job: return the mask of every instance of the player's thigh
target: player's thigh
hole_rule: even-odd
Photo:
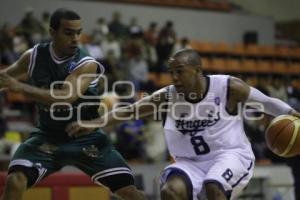
[[[109,142],[105,143],[101,141],[102,137],[96,134],[94,135],[90,135],[86,137],[80,138],[65,146],[64,147],[64,154],[69,154],[66,164],[76,166],[91,177],[92,181],[97,184],[102,184],[110,188],[111,191],[113,192],[127,186],[134,184],[134,180],[132,172],[130,168],[126,162],[123,158],[112,146]]]
[[[209,169],[205,177],[204,184],[213,183],[217,185],[224,193],[228,197],[236,195],[238,193],[247,185],[253,174],[254,161],[245,158],[237,154],[224,154],[215,159],[213,165]]]
[[[24,173],[28,180],[28,187],[29,187],[37,183],[45,177],[50,174],[60,169],[61,166],[55,163],[55,147],[52,152],[50,149],[54,147],[41,137],[34,136],[30,138],[20,145],[14,154],[9,165],[8,173],[17,172],[15,171],[20,171]]]

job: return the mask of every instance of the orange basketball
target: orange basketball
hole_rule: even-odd
[[[288,115],[282,115],[273,119],[267,129],[265,135],[267,145],[272,152],[282,157],[291,157],[300,154],[300,119],[294,116]]]

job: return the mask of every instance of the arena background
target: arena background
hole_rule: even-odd
[[[82,17],[84,31],[83,46],[88,49],[90,44],[95,42],[91,36],[97,29],[97,20],[102,16],[108,24],[112,18],[113,13],[119,12],[123,24],[128,25],[133,17],[137,18],[137,23],[145,33],[151,22],[156,22],[158,31],[165,25],[166,21],[172,21],[176,35],[177,50],[181,48],[180,41],[184,38],[189,39],[185,47],[197,49],[203,56],[205,70],[209,73],[224,73],[233,74],[245,79],[250,85],[259,86],[265,84],[272,86],[279,84],[277,88],[264,88],[271,94],[286,101],[299,110],[299,92],[300,52],[299,48],[300,36],[300,1],[294,0],[227,0],[220,1],[196,0],[140,1],[104,1],[38,0],[1,0],[0,7],[0,24],[1,28],[0,43],[5,41],[5,31],[15,32],[26,12],[32,12],[35,18],[39,20],[44,12],[51,12],[57,8],[64,7],[76,10]],[[290,168],[284,160],[267,151],[262,135],[269,118],[262,123],[248,124],[249,137],[256,151],[257,160],[254,178],[239,199],[274,199],[294,200],[293,191],[293,178]],[[19,143],[27,137],[34,125],[36,116],[35,109],[32,102],[17,94],[0,92],[0,116],[1,120],[0,129],[0,167],[2,171],[0,179],[0,192],[4,182],[7,166],[11,155]],[[170,162],[163,139],[163,134],[159,122],[146,122],[142,130],[144,137],[141,147],[149,155],[139,155],[140,149],[135,149],[136,157],[127,155],[131,165],[137,177],[137,185],[144,190],[149,198],[154,200],[159,199],[158,176],[164,166]],[[86,176],[72,167],[65,167],[62,172],[50,177],[35,188],[28,191],[23,199],[40,200],[49,199],[58,200],[109,199],[109,193],[105,189],[97,187],[91,183]],[[155,64],[157,60],[151,61],[147,60],[147,72],[153,88],[158,88],[170,83],[168,75],[162,70],[157,70]],[[0,47],[0,66],[4,67],[10,64],[12,60],[6,58],[4,49]],[[122,149],[118,136],[119,129],[109,129],[113,141]],[[110,94],[102,100],[111,106],[118,99],[114,94]],[[124,38],[116,38],[121,47],[124,43]],[[103,53],[98,59],[105,60],[107,56]],[[137,96],[143,92],[148,92],[149,88],[139,91]],[[95,45],[101,48],[100,42],[97,40]],[[19,45],[18,40],[13,40],[14,45]],[[155,73],[161,73],[158,79]]]

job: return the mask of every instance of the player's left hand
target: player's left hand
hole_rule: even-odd
[[[76,138],[85,135],[87,135],[93,132],[94,129],[95,131],[95,127],[92,127],[88,125],[90,123],[87,121],[81,121],[81,123],[75,122],[71,123],[67,126],[65,130],[71,138],[72,137]]]
[[[290,115],[292,115],[299,118],[300,120],[300,113],[293,109],[290,113]]]

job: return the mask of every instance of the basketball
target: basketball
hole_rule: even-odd
[[[288,115],[282,115],[273,119],[267,129],[265,135],[266,142],[269,149],[274,153],[279,156],[284,157],[291,157],[300,154],[300,133],[299,135],[300,129],[299,130],[300,124],[300,119],[294,116]]]

